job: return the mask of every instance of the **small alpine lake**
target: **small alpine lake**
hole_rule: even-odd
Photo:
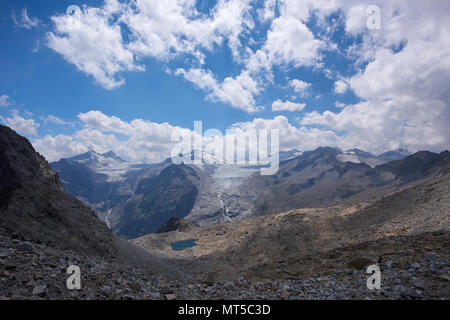
[[[189,239],[191,240],[186,240],[173,243],[172,244],[171,246],[174,251],[180,251],[196,246],[196,243],[197,239]]]

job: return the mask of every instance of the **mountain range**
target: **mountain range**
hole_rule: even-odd
[[[420,152],[410,155],[405,150],[391,151],[378,156],[356,149],[346,151],[330,147],[324,147],[303,152],[296,150],[280,152],[280,167],[278,173],[272,176],[260,176],[258,166],[218,164],[213,157],[203,154],[203,165],[175,164],[171,158],[156,164],[133,164],[122,159],[112,152],[100,154],[93,151],[49,164],[60,174],[62,185],[73,195],[97,212],[100,218],[105,221],[115,234],[125,238],[134,238],[150,233],[155,233],[172,217],[184,218],[200,226],[205,226],[253,217],[268,213],[302,207],[325,207],[342,202],[363,201],[372,201],[384,195],[432,178],[450,158],[449,151],[438,154],[430,152]]]

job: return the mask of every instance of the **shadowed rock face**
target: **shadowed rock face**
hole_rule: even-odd
[[[176,231],[181,232],[189,232],[198,229],[199,227],[191,222],[188,221],[184,219],[175,217],[172,217],[168,222],[159,229],[157,233],[164,233]]]
[[[111,183],[107,182],[107,176],[103,174],[97,173],[92,170],[88,167],[80,163],[66,159],[63,159],[58,162],[51,165],[53,169],[60,173],[60,177],[65,189],[72,195],[81,199],[85,199],[87,203],[100,203],[105,201],[105,194],[107,194],[111,188]]]
[[[86,205],[96,212],[98,216],[101,220],[106,221],[110,228],[114,229],[116,222],[118,223],[122,215],[122,210],[126,202],[138,194],[141,189],[146,185],[140,181],[146,181],[152,177],[158,176],[162,170],[172,164],[170,160],[157,164],[135,164],[124,161],[111,152],[100,154],[90,150],[90,152],[67,159],[62,159],[56,162],[50,164],[53,169],[58,172],[64,187],[69,193],[79,199]]]
[[[193,168],[183,164],[181,165],[171,165],[162,171],[159,176],[150,178],[142,181],[138,187],[139,194],[129,200],[125,205],[119,218],[119,222],[115,224],[113,230],[120,236],[127,238],[134,238],[146,234],[155,232],[171,218],[176,217],[182,218],[187,216],[193,207],[198,193],[199,176]]]
[[[385,159],[396,160],[400,160],[410,155],[411,155],[407,150],[403,149],[398,149],[400,150],[395,150],[386,152],[378,156],[378,158]]]
[[[18,135],[8,127],[0,126],[0,227],[18,238],[44,243],[52,246],[87,253],[103,255],[110,255],[114,254],[113,236],[104,224],[97,217],[95,213],[78,200],[66,193],[61,184],[57,173],[51,169],[45,158],[36,152],[28,140]]]

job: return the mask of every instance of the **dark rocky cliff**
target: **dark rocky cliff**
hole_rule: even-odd
[[[105,224],[100,221],[92,210],[88,209],[83,203],[66,193],[60,182],[58,174],[52,170],[43,156],[36,152],[28,140],[18,135],[8,127],[0,126],[0,228],[20,239],[44,243],[51,246],[88,253],[103,255],[113,255],[115,251],[113,241],[114,237]]]

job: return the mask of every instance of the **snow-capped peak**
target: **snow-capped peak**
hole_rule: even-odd
[[[122,159],[113,152],[111,151],[101,154],[93,150],[86,153],[67,159],[76,162],[82,164],[86,166],[95,172],[105,174],[111,177],[117,177],[133,169],[133,164]]]

